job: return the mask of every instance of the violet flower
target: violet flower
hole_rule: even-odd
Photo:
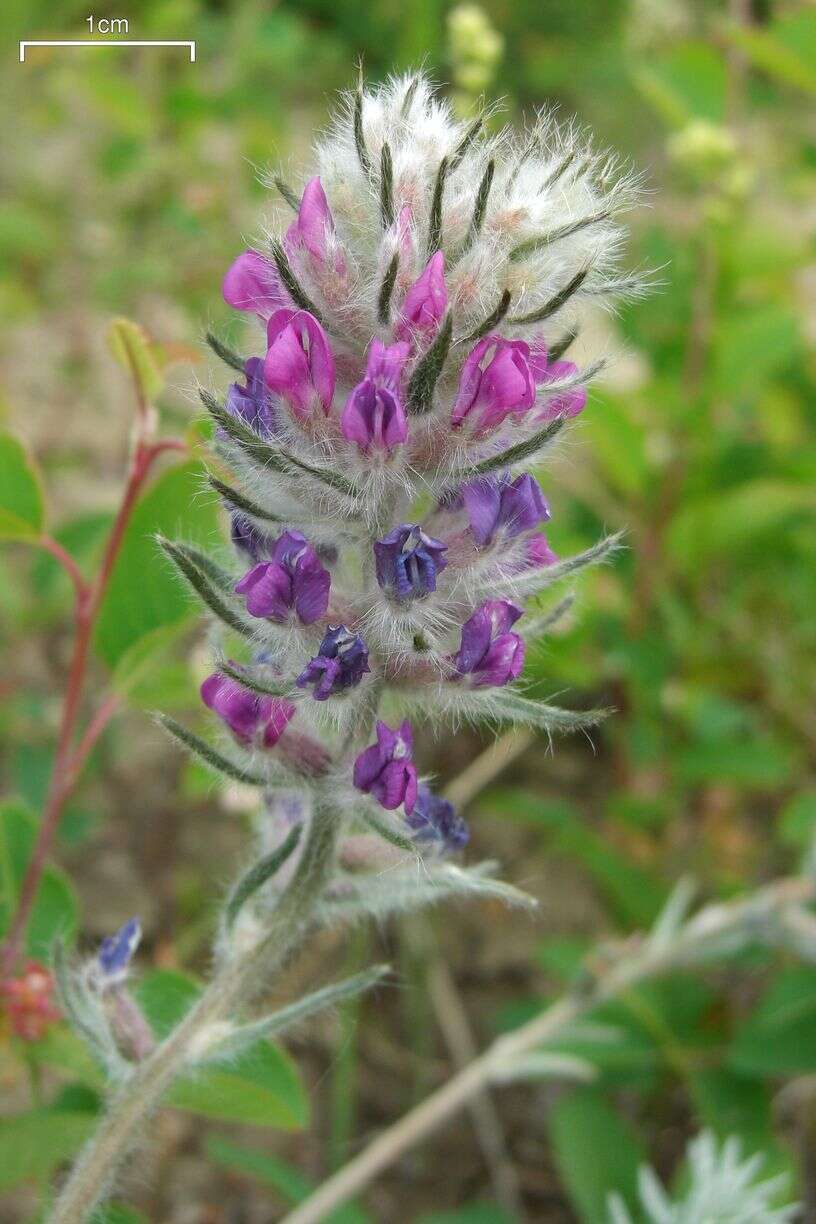
[[[364,674],[370,671],[368,663],[368,651],[362,638],[342,626],[330,626],[320,645],[317,656],[312,659],[296,681],[297,685],[303,689],[314,683],[313,695],[316,700],[323,701],[336,694],[359,684]]]
[[[551,565],[558,561],[558,556],[551,547],[545,533],[535,533],[525,543],[525,550],[527,563],[531,567],[538,567]]]
[[[460,650],[451,658],[459,677],[468,676],[471,687],[502,686],[517,678],[523,667],[525,645],[522,638],[509,630],[522,614],[521,609],[508,600],[490,600],[481,605],[462,627]]]
[[[307,183],[303,192],[296,220],[289,226],[283,243],[288,254],[301,250],[306,251],[318,267],[325,267],[335,231],[334,220],[320,178],[316,176]],[[335,246],[332,253],[334,270],[339,275],[345,275],[346,263],[343,253]]]
[[[224,300],[235,309],[256,314],[265,320],[276,310],[286,305],[288,298],[281,285],[275,264],[257,251],[248,249],[238,256],[228,270],[223,280],[222,291]]]
[[[407,342],[399,342],[387,347],[375,338],[369,348],[364,379],[350,393],[341,417],[341,430],[346,439],[356,443],[365,454],[372,450],[389,451],[408,439],[407,419],[400,395],[400,383],[404,367],[411,350]]]
[[[372,795],[386,810],[393,810],[403,805],[407,815],[412,814],[417,796],[417,772],[412,760],[413,738],[410,723],[405,720],[397,730],[393,730],[380,720],[376,722],[377,742],[367,748],[356,758],[353,774],[354,787]]]
[[[246,745],[257,743],[267,748],[274,747],[295,714],[295,706],[287,700],[259,694],[246,688],[231,678],[215,672],[203,682],[200,692],[204,704],[215,712],[229,728],[239,742]]]
[[[477,544],[484,546],[490,544],[500,529],[506,538],[512,538],[539,525],[550,518],[549,508],[538,483],[532,475],[524,474],[513,480],[508,475],[469,482],[461,487],[458,494],[468,515],[472,534]]]
[[[235,593],[246,596],[246,608],[250,615],[283,623],[288,620],[293,609],[303,624],[312,624],[325,614],[329,602],[330,575],[321,563],[314,549],[299,532],[286,532],[273,543],[269,562],[261,562],[252,568],[235,586]]]
[[[261,436],[267,438],[273,436],[275,432],[273,406],[264,375],[264,360],[257,357],[250,357],[244,365],[245,379],[243,384],[236,382],[232,383],[227,391],[226,407],[232,416],[246,424]]]
[[[440,250],[433,255],[419,277],[407,291],[394,332],[396,340],[427,343],[436,332],[447,308],[448,297],[444,274],[444,253]]]
[[[280,309],[269,318],[267,329],[268,349],[264,363],[264,375],[267,386],[286,400],[301,421],[306,420],[317,407],[327,416],[331,407],[335,385],[335,363],[330,343],[322,327],[314,316],[303,310]]]
[[[262,531],[248,518],[238,511],[232,511],[230,517],[230,534],[233,545],[255,562],[270,556],[275,544],[275,539]]]
[[[412,812],[407,819],[408,826],[414,831],[416,841],[437,843],[443,852],[453,852],[462,848],[469,841],[469,829],[464,819],[457,814],[453,804],[449,801],[437,795],[424,783],[418,783],[417,798]]]
[[[105,938],[102,942],[97,955],[97,967],[107,986],[124,979],[127,974],[130,962],[141,940],[142,932],[139,920],[134,917],[129,920],[114,934]]]
[[[377,580],[381,589],[399,601],[405,601],[422,597],[435,590],[437,573],[446,567],[445,553],[448,547],[443,542],[425,534],[418,525],[402,524],[374,543],[375,560]]]

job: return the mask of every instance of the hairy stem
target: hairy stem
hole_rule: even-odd
[[[81,1155],[58,1198],[50,1219],[51,1224],[81,1224],[106,1194],[122,1164],[139,1139],[142,1125],[176,1077],[193,1061],[192,1052],[200,1046],[203,1032],[212,1024],[235,1016],[267,985],[271,974],[278,969],[299,942],[309,925],[314,905],[320,896],[333,867],[338,814],[326,798],[316,794],[308,836],[295,876],[287,889],[263,938],[251,949],[225,964],[181,1023],[136,1070],[110,1103],[109,1109],[92,1140]]]
[[[99,570],[92,583],[86,584],[72,558],[55,542],[45,537],[40,543],[68,569],[74,583],[76,594],[75,632],[73,650],[62,709],[57,744],[48,791],[36,842],[22,882],[16,910],[0,955],[0,979],[12,973],[21,949],[29,917],[46,864],[50,856],[64,807],[87,756],[116,707],[109,698],[94,715],[76,751],[73,746],[82,703],[93,631],[132,511],[156,458],[167,450],[186,449],[185,444],[175,439],[164,439],[153,443],[138,441],[135,447],[122,500],[108,538]]]
[[[523,1026],[493,1042],[489,1048],[443,1086],[387,1130],[290,1213],[280,1224],[318,1224],[372,1182],[377,1176],[469,1104],[493,1079],[501,1079],[503,1068],[512,1067],[513,1062],[564,1033],[571,1025],[601,1004],[621,994],[640,981],[697,959],[717,946],[716,941],[742,932],[748,938],[768,921],[800,905],[812,902],[816,893],[816,879],[799,877],[779,881],[740,901],[707,906],[667,941],[645,938],[627,942],[620,954],[602,971],[559,1000]]]

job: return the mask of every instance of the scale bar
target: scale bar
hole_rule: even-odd
[[[196,42],[189,40],[168,41],[164,40],[122,40],[106,39],[104,40],[27,40],[19,42],[19,63],[25,63],[25,52],[27,47],[74,47],[97,46],[123,46],[146,47],[150,46],[165,47],[188,47],[190,51],[190,62],[194,63],[196,59]]]

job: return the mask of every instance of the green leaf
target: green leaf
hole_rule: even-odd
[[[109,1203],[96,1210],[90,1219],[90,1224],[149,1224],[146,1217],[132,1208],[118,1203]]]
[[[566,804],[551,802],[523,790],[501,789],[490,794],[490,809],[548,830],[553,838],[552,844],[559,850],[571,855],[583,864],[614,909],[624,920],[638,927],[650,926],[664,905],[667,895],[665,886],[641,868],[631,863],[609,845],[609,840],[586,824],[576,810]]]
[[[742,1075],[726,1067],[713,1066],[691,1071],[688,1080],[689,1093],[698,1113],[700,1126],[710,1129],[723,1141],[733,1134],[741,1138],[745,1152],[763,1151],[769,1158],[769,1163],[764,1166],[764,1174],[772,1176],[782,1172],[793,1172],[791,1154],[777,1142],[774,1132],[771,1104],[771,1093],[767,1085],[751,1076]]]
[[[669,529],[668,542],[674,560],[686,570],[698,571],[701,560],[736,549],[755,545],[790,523],[794,519],[805,516],[810,520],[816,513],[816,492],[809,484],[768,478],[757,478],[729,490],[725,490],[688,503],[679,511]]]
[[[47,960],[53,940],[59,935],[67,941],[73,938],[77,928],[78,904],[72,887],[66,876],[55,867],[47,866],[41,878],[29,919],[25,944],[28,955],[43,960]],[[16,908],[19,891],[36,839],[38,823],[33,814],[21,804],[10,801],[0,805],[0,936],[6,931]]]
[[[183,623],[162,626],[143,635],[121,654],[111,677],[110,687],[133,705],[143,708],[167,707],[166,698],[168,671],[176,682],[181,681],[182,693],[191,696],[194,692],[192,673],[186,661],[178,662],[179,642],[187,626]],[[180,666],[181,675],[175,675],[175,669]]]
[[[694,119],[705,119],[715,123],[724,121],[727,86],[726,67],[722,54],[711,45],[701,42],[691,42],[675,47],[664,55],[652,54],[648,59],[648,67],[638,66],[634,80],[646,98],[665,121],[674,126],[681,126]]]
[[[155,540],[157,534],[173,535],[206,546],[218,535],[217,500],[206,495],[206,474],[198,463],[186,463],[165,472],[137,505],[130,520],[102,607],[95,635],[95,647],[107,665],[113,669],[129,648],[143,636],[161,627],[185,621],[195,614],[199,606],[179,583],[176,575],[162,558]]]
[[[62,1111],[39,1109],[27,1113],[12,1115],[0,1119],[0,1191],[6,1191],[26,1181],[40,1181],[48,1177],[58,1165],[71,1159],[96,1128],[96,1117],[87,1111]]]
[[[0,432],[0,538],[21,540],[36,539],[41,533],[44,520],[44,505],[40,477],[30,457],[19,440],[7,432]]]
[[[242,605],[225,591],[224,583],[213,580],[213,569],[209,558],[199,560],[205,555],[195,553],[181,545],[159,536],[158,543],[164,552],[208,609],[219,619],[237,633],[246,637],[254,637],[254,630],[242,614]]]
[[[728,1064],[740,1073],[761,1076],[788,1076],[816,1071],[816,971],[801,966],[783,970],[775,979],[750,1017],[737,1029],[729,1055]]]
[[[593,1089],[584,1089],[563,1097],[554,1103],[547,1118],[548,1128],[556,1164],[562,1181],[579,1218],[586,1224],[608,1224],[607,1200],[610,1193],[617,1192],[631,1208],[637,1201],[637,1173],[646,1156],[639,1143],[614,1112],[600,1093]]]
[[[204,1116],[255,1125],[291,1130],[303,1127],[308,1119],[308,1103],[296,1068],[286,1053],[267,1041],[259,1041],[230,1062],[228,1066],[196,1071],[194,1077],[177,1082],[166,1098],[166,1104]],[[164,1037],[186,1013],[199,996],[201,988],[194,979],[173,971],[155,971],[146,975],[136,989],[137,998],[158,1037]]]
[[[236,1053],[263,1038],[267,1039],[274,1037],[325,1009],[337,1007],[369,990],[381,981],[390,971],[390,965],[378,965],[363,971],[349,978],[330,984],[300,998],[257,1020],[253,1020],[237,1028],[222,1042],[214,1046],[206,1057],[215,1060],[232,1059]]]
[[[140,400],[145,403],[151,403],[157,398],[163,388],[162,364],[156,347],[144,328],[132,321],[124,318],[117,318],[111,324],[108,331],[108,344],[116,360],[126,371],[133,382]]]
[[[285,1202],[295,1204],[304,1200],[316,1187],[296,1169],[278,1157],[268,1153],[238,1145],[219,1136],[211,1136],[206,1141],[206,1150],[209,1158],[226,1168],[245,1175],[262,1184],[275,1190]],[[365,1212],[353,1205],[346,1205],[326,1216],[326,1224],[368,1224],[370,1217]]]
[[[715,386],[718,393],[731,398],[741,394],[755,399],[769,381],[788,365],[795,356],[799,345],[799,330],[796,314],[774,303],[770,303],[727,315],[720,322],[715,336],[714,357]]]
[[[816,790],[808,790],[792,799],[782,811],[778,825],[779,836],[787,844],[805,849],[811,842],[816,831]]]
[[[269,780],[260,774],[255,774],[245,769],[240,765],[226,757],[192,732],[172,718],[159,714],[158,720],[164,728],[200,760],[216,773],[250,786],[266,786]]]
[[[507,1211],[495,1204],[485,1202],[470,1204],[454,1210],[434,1213],[420,1215],[414,1224],[513,1224],[513,1218]]]
[[[241,909],[252,896],[279,871],[298,845],[301,833],[301,826],[294,825],[284,840],[273,851],[256,862],[237,883],[228,900],[225,910],[225,921],[228,928],[232,927]]]
[[[816,95],[816,15],[811,11],[794,11],[766,27],[752,24],[734,25],[726,28],[726,35],[750,60],[757,67],[783,84]]]

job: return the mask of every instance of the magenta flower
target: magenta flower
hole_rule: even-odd
[[[477,544],[483,546],[491,543],[500,528],[506,538],[512,538],[537,526],[550,518],[549,508],[536,479],[527,473],[512,480],[506,475],[496,478],[487,478],[469,483],[461,487],[459,494],[467,512],[472,534]]]
[[[380,720],[376,722],[377,742],[364,750],[355,761],[353,779],[355,787],[363,792],[372,794],[385,809],[394,810],[403,804],[407,816],[413,811],[417,796],[417,772],[412,760],[413,739],[410,723],[405,720],[398,730],[393,730]]]
[[[263,696],[247,689],[229,677],[215,673],[203,682],[200,692],[205,705],[216,713],[228,726],[238,741],[244,744],[257,743],[270,749],[277,743],[295,713],[295,705],[283,699]]]
[[[448,564],[444,555],[448,548],[443,542],[425,534],[418,525],[402,524],[374,543],[375,561],[377,580],[380,588],[400,602],[423,597],[436,589],[437,574]]]
[[[546,346],[541,342],[535,342],[531,349],[530,364],[536,383],[542,386],[574,378],[578,369],[574,362],[566,361],[549,362]],[[574,417],[582,411],[587,401],[587,391],[585,387],[574,387],[555,396],[535,412],[535,421],[545,423],[560,417]]]
[[[224,300],[235,309],[256,314],[266,320],[274,311],[286,305],[288,299],[281,285],[275,265],[258,251],[248,249],[238,256],[228,270],[223,280],[222,291]]]
[[[506,340],[497,335],[488,335],[479,341],[465,360],[460,377],[459,388],[452,415],[452,425],[459,428],[467,419],[478,435],[501,424],[509,414],[524,414],[533,406],[536,396],[535,381],[529,360],[530,346],[522,341]]]
[[[330,574],[322,565],[313,548],[299,532],[285,532],[272,546],[270,561],[256,564],[235,586],[236,593],[246,596],[246,607],[250,615],[283,623],[288,620],[293,610],[303,624],[312,624],[325,614],[328,606],[330,586]]]
[[[305,185],[296,220],[289,226],[283,243],[289,255],[298,250],[305,250],[320,268],[325,265],[335,232],[334,220],[319,177],[314,177]],[[335,248],[333,252],[334,270],[340,275],[344,274],[346,269],[345,259],[341,251]]]
[[[523,667],[525,645],[522,638],[509,630],[522,614],[521,609],[508,600],[491,600],[485,602],[462,626],[460,648],[452,660],[459,676],[469,676],[471,687],[502,686],[517,678]]]
[[[316,700],[327,700],[330,696],[356,686],[370,670],[368,663],[368,650],[362,638],[341,625],[330,626],[322,641],[317,655],[312,659],[296,681],[297,685],[302,688],[314,684],[313,695]]]
[[[447,309],[448,296],[444,275],[444,253],[438,250],[431,258],[420,276],[407,291],[394,333],[396,339],[425,343],[433,337]]]
[[[275,312],[268,321],[267,330],[268,349],[264,364],[264,376],[268,387],[286,400],[300,420],[305,420],[318,406],[326,416],[330,411],[335,385],[335,365],[330,343],[320,324],[309,312],[282,309]]]
[[[350,393],[341,417],[341,428],[345,439],[356,443],[365,454],[373,448],[382,451],[388,451],[405,442],[408,436],[407,420],[400,394],[400,380],[411,349],[405,341],[386,346],[375,338],[369,348],[365,377]]]

